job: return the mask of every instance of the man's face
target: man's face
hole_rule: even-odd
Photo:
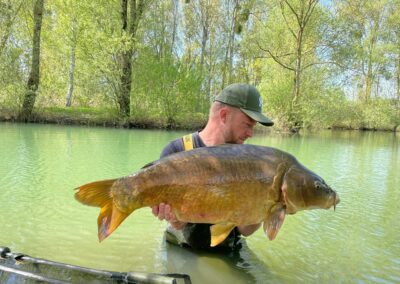
[[[231,108],[227,116],[225,126],[226,126],[225,131],[225,138],[227,143],[242,144],[244,143],[246,139],[253,136],[253,129],[257,122],[245,114],[238,108]]]

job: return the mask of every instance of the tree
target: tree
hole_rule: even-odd
[[[214,96],[225,86],[233,82],[246,82],[256,85],[264,96],[265,108],[272,115],[278,126],[295,130],[299,127],[341,125],[341,118],[347,124],[373,127],[399,121],[400,97],[399,0],[337,0],[329,1],[307,0],[193,0],[189,1],[173,0],[154,1],[146,0],[116,0],[99,2],[94,0],[56,0],[45,2],[45,26],[37,45],[37,40],[40,30],[36,29],[37,15],[32,16],[32,6],[40,1],[0,0],[0,104],[12,109],[25,109],[25,113],[49,107],[75,106],[112,109],[123,118],[146,120],[175,128],[193,112],[199,118],[204,117]],[[345,119],[340,110],[343,105],[355,114]],[[32,30],[35,35],[35,43],[32,47]],[[359,98],[359,102],[354,102],[350,98]],[[375,106],[379,106],[379,112],[374,111]]]
[[[186,58],[190,59],[192,65],[199,65],[201,71],[203,75],[204,81],[198,94],[204,93],[209,101],[211,97],[211,82],[213,77],[212,70],[214,62],[213,61],[215,54],[213,54],[213,50],[215,42],[216,24],[219,14],[220,1],[200,0],[196,0],[184,5],[184,14],[185,42],[187,54]],[[199,101],[203,101],[201,97],[199,97]]]
[[[125,37],[128,43],[125,49],[123,49],[119,55],[121,72],[120,78],[119,91],[117,98],[119,106],[120,116],[126,118],[130,116],[130,94],[132,86],[132,57],[135,51],[134,42],[139,24],[144,11],[145,7],[149,0],[129,0],[129,6],[128,4],[128,0],[121,0],[121,21],[123,38]],[[128,5],[129,7],[129,18],[128,15]]]
[[[237,0],[235,1],[228,1],[227,6],[226,13],[232,13],[229,18],[230,18],[229,25],[226,31],[227,35],[227,48],[225,49],[225,53],[222,70],[222,78],[221,88],[225,88],[225,83],[231,81],[232,75],[233,60],[235,41],[235,25],[239,7],[239,1]],[[233,4],[233,8],[229,9],[231,4]]]
[[[320,29],[320,24],[319,19],[321,15],[315,12],[319,0],[313,0],[307,1],[303,0],[280,0],[274,3],[278,5],[267,5],[270,15],[258,18],[262,27],[264,35],[256,40],[259,48],[267,54],[263,57],[270,57],[280,66],[293,74],[292,93],[288,114],[288,127],[295,131],[299,129],[302,124],[300,112],[299,100],[301,97],[301,88],[304,71],[313,66],[324,63],[317,56],[317,49],[321,43],[321,38],[317,36]]]
[[[336,60],[346,68],[356,86],[357,98],[367,104],[371,99],[374,86],[379,86],[379,82],[380,78],[385,76],[389,61],[385,55],[387,53],[386,46],[386,29],[389,12],[387,0],[368,1],[366,0],[356,0],[352,1],[335,1],[335,8],[337,11],[337,18],[336,25],[341,27],[343,41],[336,49]]]
[[[133,72],[133,83],[132,90],[134,94],[132,98],[132,116],[136,118],[141,116],[148,117],[152,116],[163,122],[169,127],[176,127],[180,121],[186,117],[188,113],[194,114],[208,110],[208,104],[205,110],[201,106],[205,104],[203,97],[199,92],[202,81],[200,66],[198,60],[188,61],[187,55],[181,47],[182,37],[182,11],[180,2],[175,0],[158,3],[146,12],[146,24],[145,29],[139,29],[145,34],[137,36],[147,45],[138,45]]]
[[[393,62],[393,68],[394,72],[390,72],[395,75],[393,75],[395,83],[395,89],[393,101],[394,109],[394,116],[393,121],[395,130],[400,124],[400,20],[398,16],[398,12],[400,9],[400,0],[394,0],[389,2],[389,19],[388,17],[389,42],[390,46],[389,50],[389,54],[390,62]]]
[[[26,66],[26,60],[20,58],[24,52],[26,47],[25,40],[20,40],[18,34],[21,21],[21,14],[25,14],[25,1],[0,0],[0,83],[0,105],[6,105],[13,109],[20,109],[26,85],[23,81],[27,77],[22,71],[21,73],[22,66]],[[33,10],[29,6],[29,11]]]
[[[44,0],[36,0],[34,5],[33,14],[34,23],[33,36],[32,60],[31,69],[24,98],[22,109],[19,116],[23,120],[28,120],[31,116],[38,90],[40,77],[40,44],[41,34],[42,20],[44,5]]]
[[[79,32],[79,25],[77,17],[74,13],[74,11],[71,11],[72,13],[70,17],[70,23],[71,35],[69,39],[70,49],[71,47],[70,63],[68,75],[68,84],[66,98],[66,102],[65,106],[70,107],[72,103],[74,84],[76,61],[76,51],[78,42]],[[74,4],[72,3],[68,3],[73,6]],[[77,10],[75,6],[73,10]]]

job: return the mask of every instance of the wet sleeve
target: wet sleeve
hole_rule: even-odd
[[[183,147],[182,140],[181,138],[178,139],[173,141],[168,144],[165,147],[162,151],[160,157],[161,158],[162,158],[171,154],[174,153],[183,151]]]

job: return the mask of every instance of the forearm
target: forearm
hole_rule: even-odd
[[[170,206],[166,204],[162,203],[158,206],[156,206],[152,207],[152,211],[154,215],[154,216],[158,217],[159,220],[165,220],[169,222],[175,229],[180,230],[184,228],[187,224],[188,223],[184,222],[178,221],[175,215],[172,211]],[[257,224],[239,226],[237,227],[239,232],[244,236],[248,236],[252,234],[260,227],[261,223]]]

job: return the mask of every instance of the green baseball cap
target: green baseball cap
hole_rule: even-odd
[[[220,92],[220,93],[214,100],[231,106],[239,108],[243,112],[251,118],[265,126],[272,126],[274,123],[267,117],[262,113],[262,98],[258,90],[253,86],[246,84],[240,83],[236,83],[228,86]]]

